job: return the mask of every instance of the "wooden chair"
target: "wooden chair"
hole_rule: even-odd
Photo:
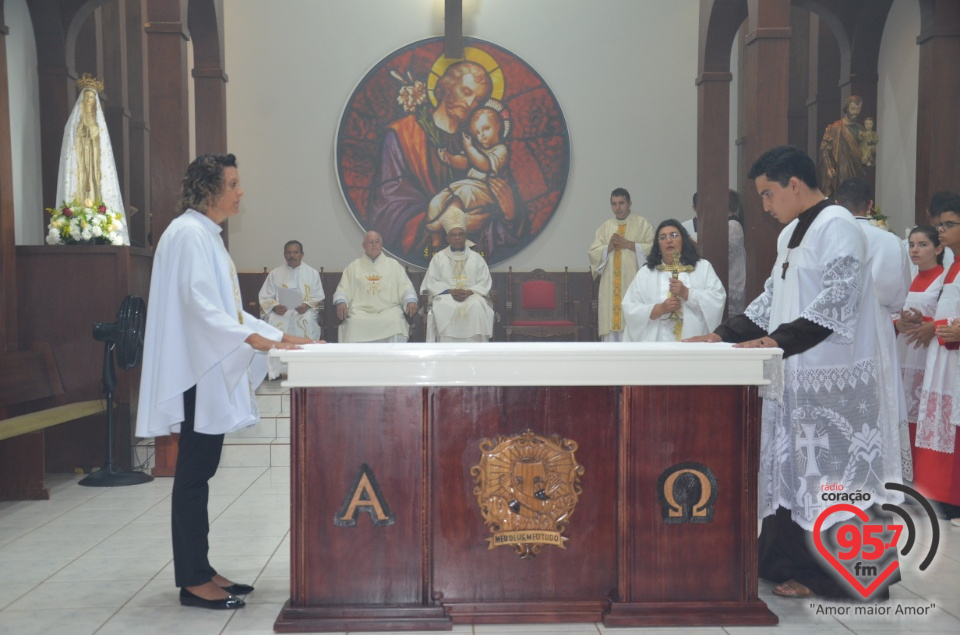
[[[512,340],[514,334],[538,338],[573,336],[574,341],[579,340],[579,302],[570,302],[569,297],[569,274],[566,266],[563,273],[550,273],[538,268],[529,273],[514,276],[511,266],[508,271],[508,296],[506,305],[507,319],[505,329],[508,341]]]

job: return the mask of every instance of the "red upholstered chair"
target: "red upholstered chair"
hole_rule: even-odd
[[[505,328],[508,341],[512,340],[514,335],[541,338],[552,337],[571,336],[574,341],[579,340],[579,302],[570,302],[569,297],[568,271],[566,266],[563,273],[546,272],[540,268],[528,273],[514,276],[511,266],[508,273],[508,297],[506,305],[507,321]]]

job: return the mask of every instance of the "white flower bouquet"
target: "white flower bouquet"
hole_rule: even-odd
[[[123,238],[124,220],[122,214],[110,211],[102,201],[86,201],[82,204],[78,201],[65,202],[58,208],[46,208],[51,217],[45,242],[50,245],[67,244],[97,244],[123,246]]]
[[[868,216],[868,222],[872,225],[881,229],[892,232],[893,230],[889,225],[888,220],[888,216],[884,215],[881,210],[880,207],[875,205],[870,216]]]

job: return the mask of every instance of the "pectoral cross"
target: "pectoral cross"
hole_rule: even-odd
[[[785,280],[786,273],[789,265],[789,261],[785,261],[782,265],[782,273],[781,278]]]
[[[672,279],[677,280],[681,272],[693,272],[696,266],[676,264],[662,264],[657,266],[657,271],[665,271],[671,273]],[[682,310],[680,311],[673,311],[668,318],[674,321],[674,336],[676,341],[680,341],[682,332],[683,324]],[[668,292],[668,297],[677,297],[670,292]]]

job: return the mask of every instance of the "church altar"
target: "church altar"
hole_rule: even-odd
[[[291,402],[291,595],[274,624],[277,632],[380,630],[447,630],[459,623],[604,622],[606,626],[769,625],[779,620],[757,596],[757,484],[760,407],[758,391],[768,384],[763,368],[778,368],[780,349],[735,349],[726,344],[517,343],[467,344],[330,344],[270,353],[287,363]]]

